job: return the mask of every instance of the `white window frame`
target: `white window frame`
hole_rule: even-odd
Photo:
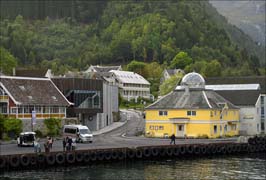
[[[18,111],[17,107],[11,107],[10,111],[11,109],[10,114],[16,114],[18,113]],[[15,113],[12,111],[15,110],[16,110]]]
[[[163,110],[159,110],[158,114],[159,112],[159,116],[168,116],[168,111]],[[161,115],[161,113],[162,113],[162,114]]]

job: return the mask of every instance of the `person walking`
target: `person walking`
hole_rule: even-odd
[[[71,137],[69,138],[68,139],[68,150],[70,151],[72,148],[72,144],[73,142]]]
[[[176,140],[175,134],[172,134],[170,138],[171,139],[170,146],[172,143],[175,144],[175,138]]]
[[[53,140],[50,136],[48,139],[48,146],[50,151],[51,151],[53,142]]]
[[[49,143],[47,140],[44,144],[45,152],[45,153],[49,153],[50,152]]]
[[[40,143],[38,142],[39,140],[38,138],[35,142],[34,140],[34,152],[36,153],[40,153],[41,151]]]

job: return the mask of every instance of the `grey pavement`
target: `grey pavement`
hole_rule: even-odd
[[[115,122],[110,125],[103,128],[97,131],[93,131],[92,134],[95,136],[103,134],[109,132],[118,128],[122,126],[127,122],[125,121],[123,122]]]

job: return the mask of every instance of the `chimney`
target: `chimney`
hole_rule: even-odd
[[[12,75],[15,76],[16,76],[16,70],[14,66],[12,70]]]

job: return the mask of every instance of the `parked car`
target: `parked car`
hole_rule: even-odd
[[[79,125],[64,125],[63,130],[63,134],[64,138],[69,137],[70,139],[71,137],[74,142],[88,142],[92,143],[93,139],[93,135],[89,128],[87,126]]]
[[[20,134],[17,139],[17,145],[20,146],[32,146],[32,147],[34,146],[34,142],[36,139],[35,135],[37,134],[34,132],[23,132],[21,133]]]

